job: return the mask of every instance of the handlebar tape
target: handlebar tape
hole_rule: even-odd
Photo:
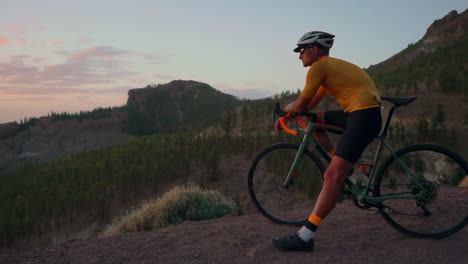
[[[294,135],[292,136],[296,136],[299,133],[296,131],[291,129],[286,125],[286,121],[290,116],[289,112],[288,114],[287,114],[283,117],[280,118],[280,122],[281,126],[285,132],[286,131],[289,134]]]
[[[297,119],[297,123],[303,128],[306,129],[307,127],[307,125],[306,124],[302,122],[302,120],[300,116],[297,116],[296,121]]]

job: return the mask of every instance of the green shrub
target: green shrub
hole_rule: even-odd
[[[219,192],[214,190],[207,190],[197,186],[176,186],[166,193],[159,200],[146,202],[139,208],[123,217],[118,219],[103,232],[99,237],[107,237],[132,232],[146,230],[150,230],[166,226],[172,224],[180,223],[188,220],[195,221],[218,218],[235,211],[235,204]]]

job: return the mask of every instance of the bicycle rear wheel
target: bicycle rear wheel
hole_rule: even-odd
[[[248,187],[250,196],[257,209],[268,219],[275,223],[281,224],[298,225],[303,225],[306,221],[313,208],[316,199],[322,187],[323,181],[324,166],[318,158],[307,149],[293,174],[293,183],[286,188],[282,187],[292,165],[299,148],[298,144],[281,143],[269,147],[260,153],[253,162],[248,175]]]
[[[468,166],[466,161],[456,153],[435,145],[414,145],[402,149],[396,152],[396,156],[406,164],[418,179],[418,184],[410,178],[399,162],[392,156],[384,162],[376,178],[375,186],[376,196],[422,194],[419,198],[413,198],[389,199],[382,202],[388,208],[380,211],[385,220],[393,227],[404,234],[414,237],[429,238],[440,238],[448,236],[462,229],[468,222]]]

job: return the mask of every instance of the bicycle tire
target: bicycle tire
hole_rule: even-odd
[[[386,200],[381,203],[389,208],[379,210],[386,222],[399,231],[408,236],[420,238],[443,238],[455,233],[468,224],[468,186],[461,186],[460,182],[468,176],[468,166],[466,161],[456,153],[440,146],[427,144],[407,146],[397,151],[395,155],[405,163],[416,175],[423,188],[419,187],[404,174],[404,170],[394,156],[389,157],[383,164],[377,174],[374,188],[376,196],[382,196],[389,192],[389,194],[396,190],[409,192],[413,194],[424,193],[421,197],[411,199],[407,198]]]
[[[271,146],[262,151],[254,160],[249,171],[248,178],[248,187],[250,196],[255,206],[261,214],[274,223],[298,226],[303,225],[306,221],[313,208],[315,200],[321,190],[323,182],[323,175],[325,168],[321,161],[312,153],[306,149],[293,178],[293,184],[286,189],[283,188],[283,183],[293,162],[295,156],[299,148],[299,144],[280,143]]]

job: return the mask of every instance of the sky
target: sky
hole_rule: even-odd
[[[327,31],[337,36],[330,56],[347,60],[363,68],[383,61],[422,38],[433,21],[443,17],[453,10],[462,13],[468,6],[466,0],[347,0],[308,1],[258,0],[217,1],[213,0],[111,0],[73,0],[0,0],[2,5],[0,12],[0,123],[19,121],[25,118],[45,116],[50,113],[89,111],[98,107],[109,107],[126,105],[128,90],[178,80],[193,80],[206,83],[219,90],[243,98],[262,98],[288,90],[303,89],[307,69],[302,66],[297,53],[292,52],[300,36],[311,30]]]

